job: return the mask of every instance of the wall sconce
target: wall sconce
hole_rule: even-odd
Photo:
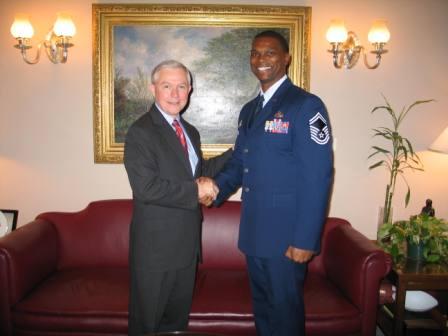
[[[364,62],[367,68],[371,69],[375,69],[380,65],[381,59],[381,55],[387,52],[384,48],[385,44],[390,40],[390,33],[386,25],[386,22],[382,20],[378,20],[374,22],[368,34],[368,39],[372,44],[374,49],[370,52],[376,55],[376,63],[372,66],[369,65],[365,51],[363,46],[361,45],[357,36],[352,30],[347,32],[343,20],[332,20],[326,35],[327,40],[331,43],[332,49],[327,51],[333,53],[333,65],[339,69],[343,66],[347,69],[351,69],[357,62],[362,51],[364,56]]]
[[[436,152],[447,154],[448,154],[448,127],[446,127],[444,131],[434,140],[434,142],[430,145],[429,150]]]
[[[18,43],[14,47],[20,50],[23,60],[28,64],[35,64],[39,61],[41,49],[43,45],[50,61],[56,64],[59,63],[66,63],[68,55],[68,48],[74,45],[69,41],[76,34],[76,28],[70,16],[64,13],[58,13],[57,18],[51,31],[46,36],[44,41],[38,44],[36,56],[33,60],[29,60],[27,56],[27,49],[31,49],[30,40],[34,34],[34,30],[27,15],[21,14],[16,15],[15,19],[10,29],[11,33]]]

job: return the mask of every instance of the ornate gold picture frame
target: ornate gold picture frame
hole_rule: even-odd
[[[201,134],[203,154],[207,157],[217,155],[233,145],[236,135],[238,114],[243,104],[257,94],[258,84],[249,67],[249,52],[252,38],[260,31],[268,29],[280,31],[289,41],[292,59],[288,75],[294,83],[308,90],[309,86],[310,31],[311,7],[271,6],[202,5],[161,5],[149,4],[133,5],[111,4],[93,4],[93,51],[94,155],[96,163],[121,163],[123,158],[124,138],[130,124],[146,111],[153,101],[148,89],[150,73],[154,66],[165,59],[175,59],[185,64],[193,74],[193,90],[188,108],[182,116],[196,126]]]

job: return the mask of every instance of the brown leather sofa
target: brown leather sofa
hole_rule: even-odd
[[[0,335],[68,335],[72,336],[101,335],[127,335],[128,287],[128,232],[132,209],[131,200],[107,200],[90,203],[86,209],[75,213],[43,213],[32,222],[16,230],[0,240]],[[390,270],[390,258],[343,219],[329,218],[324,229],[321,254],[310,263],[305,289],[306,323],[307,335],[374,335],[380,281]],[[218,333],[224,335],[256,335],[251,308],[250,292],[244,258],[236,247],[237,243],[240,202],[228,202],[219,208],[204,209],[203,240],[203,262],[199,267],[189,327],[193,331]]]

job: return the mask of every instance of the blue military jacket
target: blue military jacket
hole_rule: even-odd
[[[220,204],[239,187],[242,186],[242,209],[238,247],[247,255],[261,257],[270,257],[284,255],[289,245],[317,252],[320,247],[320,233],[326,218],[333,173],[333,161],[331,131],[326,109],[320,98],[294,86],[288,78],[281,85],[259,114],[255,118],[251,127],[247,125],[248,119],[255,107],[256,99],[249,102],[241,110],[238,122],[238,134],[233,155],[224,168],[215,178],[220,190],[216,204]]]

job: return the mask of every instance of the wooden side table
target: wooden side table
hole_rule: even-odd
[[[384,315],[384,312],[379,311],[378,323],[383,331],[389,335],[399,336],[403,335],[403,325],[405,322],[405,299],[407,290],[431,290],[444,291],[448,290],[448,265],[444,264],[421,264],[409,260],[405,263],[394,265],[387,277],[390,282],[396,286],[396,297],[395,302],[391,304],[392,318],[392,323],[391,327]],[[447,325],[447,311],[433,314],[444,333],[444,335],[448,336]],[[410,321],[409,325],[415,325]]]

